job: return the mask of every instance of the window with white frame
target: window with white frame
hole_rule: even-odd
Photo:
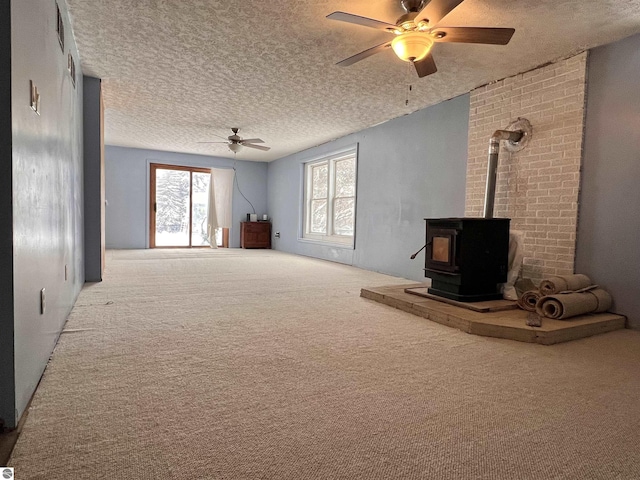
[[[303,238],[330,243],[344,244],[353,246],[355,223],[357,152],[355,148],[306,163],[304,169],[305,184],[304,195],[304,221]]]

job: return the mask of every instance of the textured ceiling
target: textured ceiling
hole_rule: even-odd
[[[103,78],[106,144],[161,150],[233,157],[226,145],[198,145],[199,141],[216,140],[215,135],[228,136],[236,125],[244,138],[261,137],[272,150],[265,152],[243,148],[238,159],[270,161],[395,118],[467,92],[476,87],[595,46],[601,45],[640,32],[640,0],[466,0],[438,25],[515,27],[516,32],[509,46],[439,43],[432,50],[439,72],[421,79],[389,49],[347,68],[335,66],[338,61],[391,38],[390,34],[369,28],[325,19],[330,12],[340,10],[393,23],[403,12],[397,0],[318,0],[314,2],[295,0],[247,0],[236,2],[217,0],[67,0],[84,74]],[[405,105],[409,82],[414,86]]]

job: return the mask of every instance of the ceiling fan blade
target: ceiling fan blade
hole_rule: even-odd
[[[352,65],[353,64],[377,53],[378,53],[391,46],[391,42],[385,42],[385,43],[378,45],[363,51],[346,59],[341,61],[336,64],[343,67]]]
[[[230,142],[226,141],[216,141],[214,142],[197,142],[195,143],[202,144],[227,144]]]
[[[264,151],[266,151],[270,150],[270,147],[263,146],[245,143],[241,143],[242,146],[256,149]]]
[[[434,26],[443,18],[456,8],[464,0],[431,0],[418,14],[415,18],[416,23],[417,22],[424,19],[427,19],[430,26]]]
[[[223,136],[222,136],[215,133],[210,132],[208,133],[207,134],[207,135],[211,135],[221,139],[225,140],[228,138]]]
[[[437,68],[434,60],[432,55],[429,53],[425,58],[417,62],[414,62],[414,66],[419,77],[421,78],[432,74],[437,72]]]
[[[243,143],[263,143],[265,142],[261,139],[257,138],[254,138],[250,139],[244,139],[240,142]]]
[[[504,45],[508,44],[515,32],[514,28],[497,28],[475,27],[445,27],[434,29],[431,34],[436,42],[476,43],[483,44],[489,44]],[[438,35],[445,34],[440,38]]]
[[[326,18],[333,20],[341,21],[367,27],[374,28],[387,31],[389,29],[397,29],[396,25],[381,21],[348,13],[339,11],[329,14]]]

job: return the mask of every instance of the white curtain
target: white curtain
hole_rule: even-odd
[[[232,200],[234,171],[231,169],[216,169],[212,168],[209,186],[209,194],[207,220],[207,235],[211,248],[217,248],[216,235],[217,228],[230,228],[232,220]]]

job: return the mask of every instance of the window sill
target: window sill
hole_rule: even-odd
[[[354,250],[355,248],[353,244],[325,241],[313,239],[303,238],[298,238],[298,241],[302,243],[313,244],[315,245],[342,249],[347,250]]]

